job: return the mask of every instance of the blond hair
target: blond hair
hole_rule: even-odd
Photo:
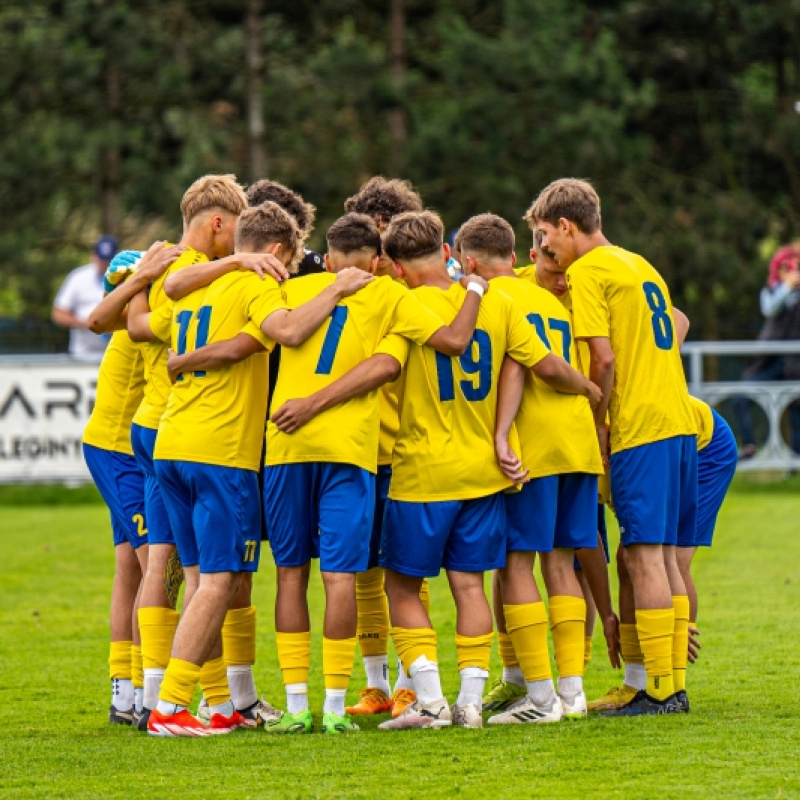
[[[206,175],[196,180],[186,191],[181,202],[181,212],[186,226],[201,213],[213,208],[218,208],[236,216],[242,213],[248,206],[246,195],[233,174],[224,175]]]
[[[454,243],[454,249],[463,254],[468,253],[479,253],[489,258],[498,258],[507,259],[511,257],[514,251],[515,237],[512,226],[504,219],[494,214],[487,213],[471,217],[459,230]]]
[[[235,252],[263,252],[276,243],[281,244],[284,254],[291,254],[287,268],[291,274],[296,272],[303,253],[304,237],[295,220],[290,214],[274,202],[267,202],[260,205],[244,210],[239,217],[235,235]]]
[[[556,226],[559,219],[564,218],[575,224],[582,233],[591,234],[601,229],[601,208],[599,196],[588,180],[572,178],[563,178],[553,182],[543,189],[524,216],[532,229],[538,220]]]
[[[428,210],[419,212],[406,212],[392,218],[382,237],[383,251],[394,261],[413,260],[431,255],[443,246],[444,226],[440,217],[434,212]]]

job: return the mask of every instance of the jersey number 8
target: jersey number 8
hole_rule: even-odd
[[[673,326],[665,298],[659,286],[652,282],[644,282],[643,289],[648,306],[652,313],[651,321],[656,345],[660,350],[671,350],[674,339]]]

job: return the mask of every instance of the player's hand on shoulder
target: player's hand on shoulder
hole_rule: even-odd
[[[464,288],[468,288],[469,284],[472,283],[476,284],[482,288],[484,293],[489,292],[489,282],[477,275],[471,274],[459,278],[459,282]]]
[[[182,245],[172,245],[165,247],[165,241],[156,241],[148,250],[142,258],[137,271],[151,282],[162,275],[187,248]]]
[[[313,404],[310,398],[301,398],[286,401],[279,409],[272,414],[271,420],[281,432],[288,434],[294,433],[300,428],[311,420],[316,414]]]
[[[335,283],[335,285],[342,297],[347,297],[355,293],[374,280],[374,276],[370,273],[356,267],[346,267],[338,272]]]
[[[526,483],[530,480],[528,477],[529,470],[525,469],[521,461],[509,445],[507,438],[499,436],[495,440],[495,450],[498,463],[504,475],[516,484]]]
[[[236,255],[240,270],[255,272],[262,280],[267,274],[278,282],[282,282],[288,279],[290,276],[288,271],[284,264],[274,255],[270,253],[242,253]]]

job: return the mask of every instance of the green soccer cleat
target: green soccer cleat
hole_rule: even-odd
[[[482,710],[485,712],[505,710],[516,701],[526,696],[526,689],[512,683],[504,681],[498,677],[490,686],[489,690],[482,702]]]
[[[357,732],[360,730],[359,726],[352,722],[350,715],[346,713],[341,716],[333,712],[326,712],[323,717],[322,732],[326,734],[337,734]]]
[[[314,727],[313,716],[307,708],[306,710],[293,714],[284,713],[279,719],[264,724],[264,730],[269,733],[282,734],[302,734],[313,733]]]

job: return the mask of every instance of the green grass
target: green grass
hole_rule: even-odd
[[[41,505],[9,505],[7,496],[0,499],[0,794],[15,797],[298,797],[589,797],[593,798],[800,797],[800,728],[797,717],[797,631],[800,626],[800,496],[747,485],[732,492],[722,513],[715,548],[698,556],[696,574],[701,593],[702,655],[688,675],[693,713],[680,717],[600,720],[552,726],[387,734],[373,730],[379,720],[367,720],[364,733],[348,737],[307,736],[276,739],[257,731],[199,740],[158,740],[107,723],[107,610],[113,564],[106,509],[96,504],[54,506],[53,490],[45,490]],[[271,623],[274,571],[265,567],[257,578],[256,601],[260,611],[258,686],[275,703],[283,702]],[[457,690],[452,602],[442,578],[432,583],[432,610],[439,637],[445,690],[453,700]],[[621,679],[602,661],[604,648],[598,634],[594,659],[586,676],[588,695],[597,695]],[[312,595],[315,625],[312,707],[320,709],[320,583],[315,577]],[[359,663],[352,682],[353,699],[363,680]]]

